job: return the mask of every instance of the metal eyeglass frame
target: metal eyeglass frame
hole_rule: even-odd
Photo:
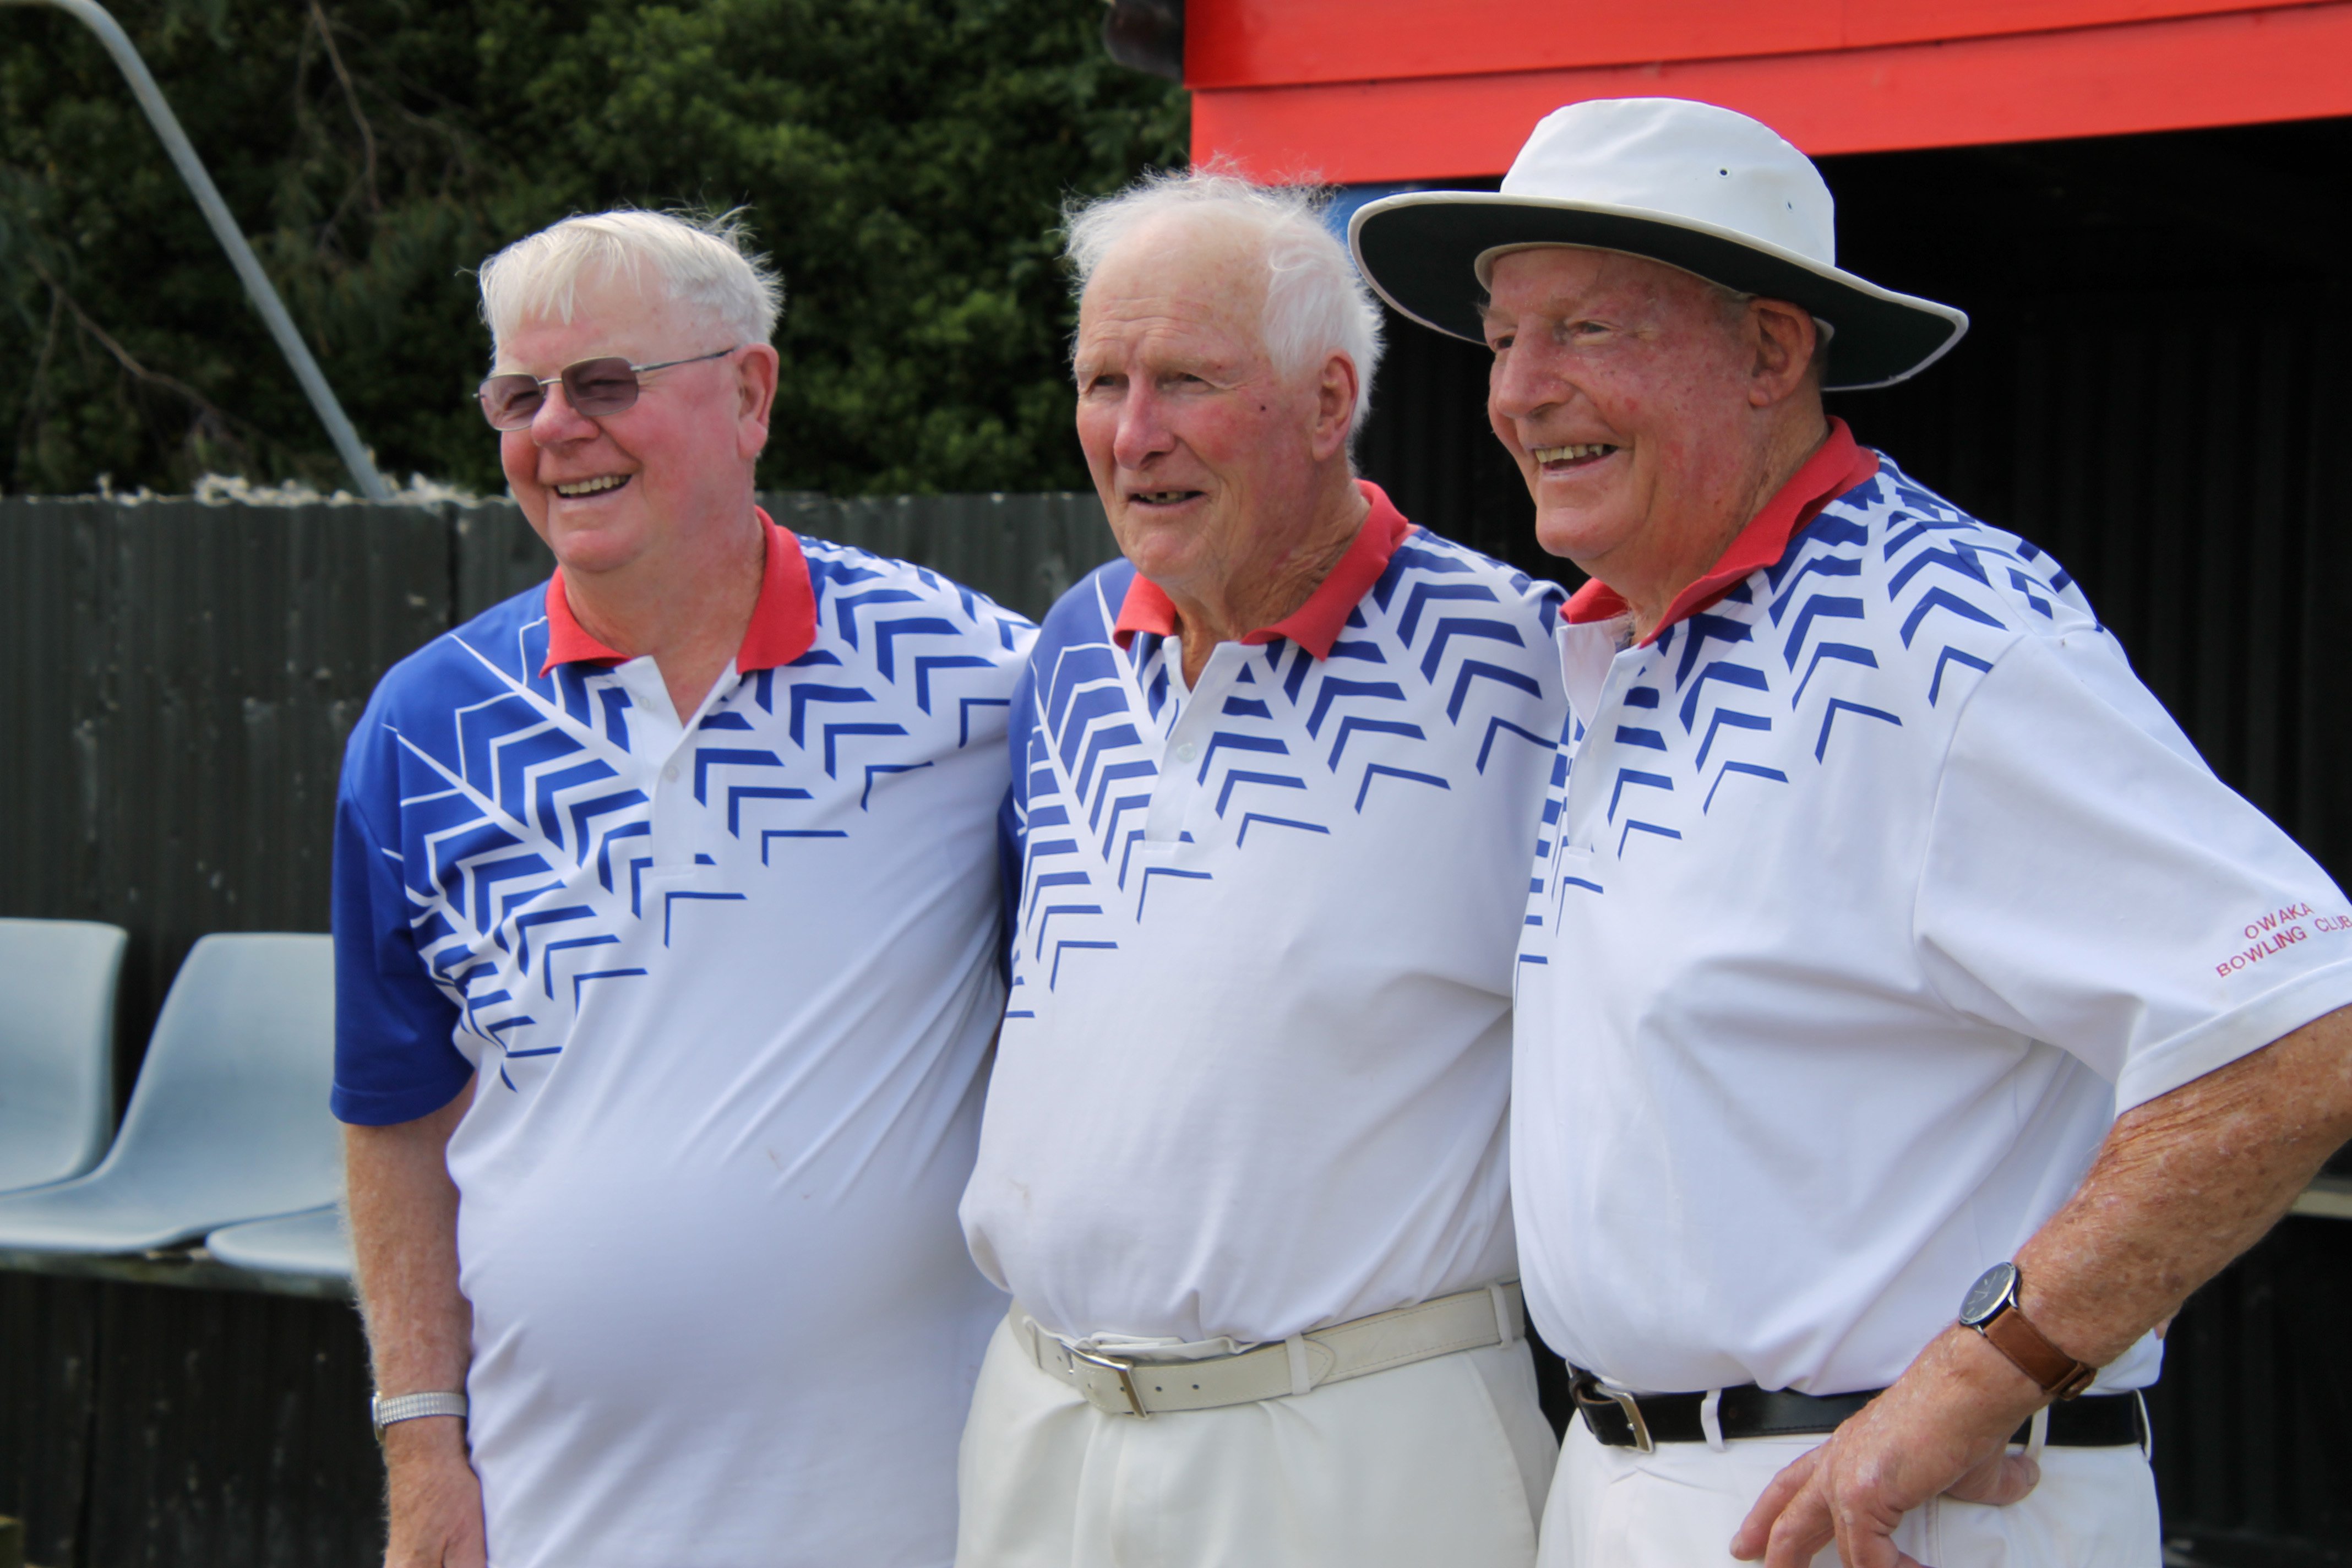
[[[629,363],[627,367],[634,376],[656,370],[719,359],[731,354],[746,345],[738,345],[703,354],[671,361],[645,363]],[[553,376],[546,378],[532,378],[541,389],[562,383],[565,374],[579,365],[617,356],[594,356],[591,359],[576,362]],[[526,374],[519,372],[509,372],[488,377],[477,391],[477,401],[482,405],[487,419],[489,415],[486,391],[491,382]],[[511,426],[499,426],[493,418],[490,422],[493,428],[501,432],[527,428],[530,421]],[[605,416],[583,414],[583,417],[594,418]],[[613,412],[626,412],[626,407]],[[531,416],[534,420],[537,413],[536,408]],[[628,406],[635,405],[634,398]]]

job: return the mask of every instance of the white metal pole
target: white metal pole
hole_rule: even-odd
[[[96,0],[0,0],[0,5],[50,5],[77,18],[96,34],[118,65],[229,259],[327,431],[362,494],[371,500],[390,501],[391,493],[280,300],[137,50],[115,19]]]

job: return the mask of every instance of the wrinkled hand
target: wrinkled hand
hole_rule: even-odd
[[[401,1422],[385,1432],[390,1525],[383,1568],[486,1568],[486,1541],[480,1485],[467,1453],[462,1422],[438,1417]]]
[[[2028,1496],[2041,1479],[2036,1461],[2006,1452],[2008,1438],[2042,1401],[2038,1389],[1975,1332],[1955,1327],[1933,1342],[1896,1383],[1815,1448],[1776,1475],[1733,1538],[1730,1554],[1742,1561],[1764,1560],[1768,1568],[1801,1568],[1833,1540],[1847,1568],[1921,1568],[1892,1539],[1905,1514],[1941,1493],[1965,1501],[2005,1505]]]

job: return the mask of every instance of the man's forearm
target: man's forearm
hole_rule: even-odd
[[[2274,1223],[2329,1153],[2352,1135],[2352,1008],[2319,1019],[2255,1053],[2119,1117],[2076,1194],[2017,1254],[2022,1310],[2059,1349],[2094,1366],[2110,1363]],[[1907,1563],[1891,1543],[1903,1515],[1943,1490],[1974,1502],[2008,1503],[2025,1496],[2039,1477],[2034,1460],[2005,1453],[2007,1436],[2047,1396],[1990,1342],[1958,1324],[1937,1335],[1891,1388],[1816,1448],[1777,1475],[1733,1539],[1733,1555],[1787,1568],[1808,1563],[1833,1535],[1847,1563]]]
[[[365,1320],[377,1389],[387,1394],[463,1390],[469,1356],[470,1309],[458,1289],[456,1236],[457,1194],[446,1170],[446,1149],[449,1136],[470,1100],[471,1085],[447,1106],[415,1121],[383,1127],[348,1126],[345,1130],[347,1192],[360,1301]]]
[[[471,1100],[471,1084],[448,1105],[415,1121],[386,1127],[346,1127],[347,1187],[357,1279],[377,1388],[383,1394],[463,1391],[470,1353],[470,1307],[459,1289],[457,1243],[457,1193],[446,1168],[446,1142]],[[465,1423],[443,1416],[404,1421],[384,1430],[389,1523],[385,1568],[481,1568],[487,1555],[479,1483],[471,1468]]]
[[[2019,1305],[2043,1333],[2067,1352],[2095,1366],[2110,1363],[2274,1224],[2329,1155],[2352,1136],[2352,1007],[2322,1017],[2247,1057],[2131,1110],[2118,1120],[2076,1194],[2016,1256],[2023,1284]]]

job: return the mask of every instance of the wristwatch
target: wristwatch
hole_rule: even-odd
[[[2070,1356],[2050,1342],[2021,1310],[2017,1300],[2022,1279],[2014,1263],[2004,1261],[1987,1269],[1972,1285],[1960,1308],[1958,1322],[1977,1331],[2048,1395],[2063,1401],[2075,1397],[2093,1382],[2098,1370]]]
[[[392,1396],[375,1395],[370,1401],[371,1415],[375,1438],[381,1443],[387,1426],[400,1422],[428,1416],[454,1416],[462,1419],[468,1415],[468,1400],[462,1392],[429,1392]]]

